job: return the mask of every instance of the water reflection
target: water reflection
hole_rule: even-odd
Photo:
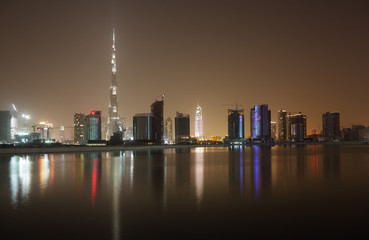
[[[110,157],[111,161],[107,161],[107,164],[111,164],[111,166],[108,166],[112,173],[107,176],[111,176],[112,186],[112,223],[112,233],[113,239],[120,239],[120,196],[121,190],[122,180],[125,168],[125,162],[127,155],[130,156],[130,153],[124,153],[120,152],[115,154],[113,152],[112,156],[107,156],[108,160]]]
[[[253,146],[251,151],[252,161],[251,165],[252,173],[252,179],[255,198],[257,201],[262,193],[266,193],[270,191],[271,183],[271,147],[265,146],[266,147],[258,146]]]
[[[32,181],[37,184],[41,198],[49,190],[55,188],[55,181],[67,183],[71,181],[79,191],[85,191],[89,185],[90,203],[93,208],[99,198],[101,184],[111,187],[114,201],[118,202],[123,189],[125,194],[136,196],[146,196],[148,200],[160,201],[164,210],[171,201],[171,196],[180,196],[187,199],[195,199],[196,205],[200,205],[204,198],[204,194],[220,193],[229,190],[243,196],[253,196],[256,200],[272,191],[279,192],[304,183],[323,178],[331,182],[337,183],[341,175],[340,147],[334,146],[314,146],[280,147],[275,148],[258,146],[233,148],[228,149],[228,162],[218,159],[205,162],[205,158],[213,153],[205,148],[181,148],[175,149],[102,153],[87,153],[55,155],[51,154],[20,156],[11,157],[9,164],[10,196],[12,204],[16,205],[18,201],[27,201],[31,188]],[[38,173],[34,174],[33,169]]]
[[[341,155],[339,146],[324,146],[323,151],[323,162],[324,160],[323,168],[324,176],[329,183],[337,184],[340,183],[340,166],[341,162],[340,159]]]
[[[255,200],[259,200],[260,196],[267,194],[271,190],[272,174],[271,147],[267,146],[254,146],[250,147],[236,147],[229,148],[229,183],[231,188],[240,195],[249,196],[253,196]]]
[[[45,191],[48,186],[50,173],[49,162],[49,158],[48,154],[43,154],[45,155],[40,156],[38,160],[39,181],[39,186],[41,195],[43,195]]]
[[[84,182],[85,164],[85,155],[84,153],[80,153],[78,154],[73,154],[73,163],[74,161],[73,174],[74,180],[75,180],[79,190],[82,190]],[[64,162],[64,157],[63,160],[60,162]],[[64,167],[63,168],[64,170]]]
[[[173,211],[196,212],[206,211],[209,207],[214,209],[226,207],[216,203],[236,198],[244,203],[248,202],[259,206],[276,195],[283,193],[289,194],[297,189],[313,189],[325,184],[330,186],[334,183],[339,183],[345,169],[341,167],[342,148],[335,146],[314,146],[280,147],[264,147],[260,146],[231,148],[186,148],[97,153],[51,154],[16,156],[3,160],[8,163],[9,174],[6,178],[9,182],[8,199],[13,209],[41,201],[52,203],[59,202],[86,211],[88,216],[96,220],[101,215],[111,223],[109,233],[113,239],[120,239],[129,234],[131,225],[145,223],[149,224],[157,218],[171,218]],[[57,210],[49,208],[50,214]],[[228,207],[233,203],[228,202]]]
[[[204,180],[204,148],[196,148],[195,151],[195,184],[196,194],[197,204],[200,206],[203,196]]]
[[[10,182],[11,198],[11,202],[14,208],[17,208],[18,200],[21,204],[25,204],[29,200],[29,196],[31,189],[31,176],[32,176],[31,172],[32,164],[28,156],[24,156],[20,157],[16,156],[11,158],[9,166],[10,166]]]
[[[230,147],[228,151],[229,151],[229,183],[230,187],[234,189],[234,191],[243,194],[246,190],[246,185],[250,183],[248,178],[246,181],[246,177],[248,177],[250,173],[246,171],[251,169],[249,164],[247,167],[247,163],[245,161],[245,152],[244,154],[245,149],[244,147],[240,147],[234,146],[236,147]]]
[[[314,178],[318,177],[319,173],[319,160],[318,149],[318,145],[314,145],[313,144],[311,152],[312,151],[310,159],[310,172],[312,177]]]

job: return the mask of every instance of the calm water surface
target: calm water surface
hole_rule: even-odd
[[[333,237],[368,237],[369,217],[369,146],[331,146],[309,145],[310,146],[224,148],[187,148],[158,150],[92,153],[26,155],[22,156],[0,156],[0,215],[2,234],[8,233],[11,239],[29,238],[48,239],[144,239],[158,237],[175,239],[247,238],[285,237],[294,238]]]

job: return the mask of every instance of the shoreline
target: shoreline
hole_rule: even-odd
[[[28,147],[0,148],[0,155],[8,155],[31,154],[40,154],[63,153],[86,152],[101,152],[122,151],[127,151],[132,150],[136,151],[153,150],[159,149],[180,148],[185,148],[208,147],[227,147],[223,144],[218,144],[204,145],[198,144],[200,145],[156,145],[134,146],[73,146],[45,147]]]
[[[215,144],[211,144],[181,145],[151,145],[139,146],[135,145],[129,146],[78,146],[70,145],[54,147],[40,146],[42,147],[24,147],[4,148],[0,148],[0,155],[7,155],[40,154],[62,153],[85,152],[99,152],[122,151],[126,151],[131,150],[135,151],[154,150],[159,149],[182,148],[213,147],[246,146],[246,147],[255,145],[260,146],[270,146],[303,145],[369,145],[369,142],[354,141],[350,142],[293,142],[295,143],[287,142],[265,143],[256,144],[236,145]]]

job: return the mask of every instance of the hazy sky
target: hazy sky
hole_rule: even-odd
[[[177,110],[191,115],[191,133],[194,134],[194,118],[197,102],[203,107],[204,131],[206,136],[227,134],[227,108],[236,103],[244,105],[246,122],[246,136],[249,136],[249,109],[256,104],[268,104],[272,112],[272,120],[277,121],[277,110],[284,108],[291,112],[301,112],[307,115],[308,133],[313,128],[322,129],[321,114],[327,111],[340,111],[342,126],[354,123],[369,125],[368,97],[369,79],[369,1],[307,0],[286,1],[178,0],[85,1],[71,0],[0,0],[0,110],[8,110],[12,102],[23,112],[31,114],[34,122],[49,120],[57,126],[72,126],[74,112],[87,113],[91,110],[101,110],[106,116],[109,102],[109,87],[111,83],[111,28],[116,27],[119,114],[127,119],[126,126],[131,126],[133,114],[150,112],[150,105],[156,97],[165,93],[165,117],[174,117]]]

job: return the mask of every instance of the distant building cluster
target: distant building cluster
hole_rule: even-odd
[[[278,122],[271,122],[271,112],[268,108],[268,104],[259,104],[250,109],[250,138],[246,139],[244,135],[244,109],[228,109],[228,135],[224,142],[233,144],[262,143],[286,142],[287,143],[313,141],[356,141],[369,140],[369,128],[361,125],[353,125],[352,128],[340,128],[340,114],[337,112],[327,112],[322,115],[322,131],[319,135],[315,130],[312,134],[308,135],[307,130],[307,117],[300,112],[298,113],[292,113],[288,112],[284,109],[278,110]]]
[[[101,111],[93,110],[89,114],[79,113],[74,113],[74,127],[55,126],[51,123],[46,121],[31,125],[30,120],[31,116],[26,114],[20,114],[14,105],[10,111],[0,111],[0,143],[4,144],[13,143],[27,144],[33,142],[58,142],[81,145],[120,144],[130,143],[135,144],[189,144],[198,143],[203,144],[220,142],[223,137],[213,136],[209,139],[204,138],[203,110],[200,105],[196,105],[194,128],[195,136],[190,136],[190,115],[185,113],[177,112],[173,122],[169,116],[164,122],[164,95],[157,99],[151,104],[149,113],[139,113],[133,116],[133,127],[124,127],[118,111],[116,50],[115,41],[115,33],[113,29],[112,42],[111,73],[111,82],[109,98],[108,115],[105,120],[102,116]],[[228,109],[228,136],[224,139],[225,143],[235,144],[287,142],[324,141],[352,141],[369,140],[369,128],[362,125],[340,128],[340,114],[336,112],[327,112],[322,115],[322,133],[314,131],[309,135],[307,131],[307,116],[301,113],[292,113],[284,109],[279,110],[277,122],[271,122],[271,112],[268,108],[268,104],[256,104],[250,110],[249,124],[250,134],[249,138],[245,138],[245,124],[244,109]],[[69,129],[71,133],[67,134]]]
[[[173,123],[171,118],[167,118],[164,123],[164,95],[161,100],[156,100],[151,106],[151,113],[144,113],[136,114],[133,118],[133,139],[136,143],[147,144],[161,144],[184,143],[192,143],[193,140],[190,135],[190,115],[177,112],[176,115],[174,124],[175,131],[175,135],[173,139]]]
[[[101,111],[94,110],[87,114],[79,113],[74,113],[73,139],[71,143],[79,145],[103,145],[107,143],[156,144],[186,144],[219,142],[223,137],[213,136],[209,139],[203,138],[203,123],[201,107],[197,104],[195,114],[195,137],[190,135],[190,115],[177,112],[174,121],[169,117],[164,122],[164,95],[160,100],[156,100],[150,105],[151,112],[133,115],[133,127],[128,127],[121,131],[118,127],[109,140],[105,140],[102,133],[104,124]],[[301,113],[292,113],[284,109],[279,109],[277,122],[271,122],[271,112],[266,104],[257,104],[250,109],[250,136],[246,139],[245,132],[245,126],[244,109],[228,109],[228,136],[224,139],[224,143],[241,144],[250,144],[283,142],[287,143],[313,141],[369,141],[369,127],[354,124],[350,127],[340,127],[340,112],[327,112],[322,114],[322,130],[319,134],[315,129],[308,135],[307,128],[307,116]],[[42,142],[55,142],[55,135],[59,135],[59,142],[69,143],[65,138],[65,127],[55,127],[52,123],[45,121],[31,126],[29,122],[31,116],[23,114],[19,114],[14,106],[12,110],[6,111],[0,111],[0,143],[4,144],[11,143],[30,143],[35,141]],[[60,131],[55,134],[55,128]]]
[[[31,115],[23,113],[20,113],[13,103],[11,106],[11,110],[5,111],[0,111],[0,143],[3,144],[15,143],[20,144],[25,144],[34,142],[38,142],[51,143],[56,141],[60,141],[67,142],[67,139],[73,139],[72,135],[73,129],[70,129],[63,126],[54,126],[54,124],[47,121],[44,121],[37,124],[35,123],[31,124]]]

